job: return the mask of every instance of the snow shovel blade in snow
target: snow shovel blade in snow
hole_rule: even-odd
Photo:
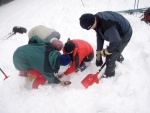
[[[83,86],[87,89],[87,88],[95,83],[99,84],[97,83],[99,83],[98,75],[100,72],[95,73],[97,74],[88,74],[81,82]]]
[[[99,79],[98,76],[100,72],[109,61],[112,57],[112,55],[116,53],[115,51],[109,58],[109,59],[104,62],[101,67],[96,74],[88,74],[81,82],[82,84],[86,89],[90,86],[94,84],[94,82],[98,84],[100,79],[102,78],[102,75]]]

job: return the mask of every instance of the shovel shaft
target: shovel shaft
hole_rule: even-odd
[[[103,64],[99,70],[99,72],[102,70],[108,61],[104,61],[106,62],[104,63]]]

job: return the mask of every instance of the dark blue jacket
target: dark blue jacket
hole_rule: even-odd
[[[95,29],[95,30],[97,34],[97,50],[102,50],[103,48],[104,40],[108,41],[109,43],[108,49],[107,47],[108,52],[113,52],[115,50],[117,46],[123,42],[128,42],[130,40],[132,33],[132,29],[129,22],[128,21],[128,20],[121,15],[115,12],[109,11],[105,11],[103,12],[99,12],[96,14],[95,15],[97,21],[97,25]]]

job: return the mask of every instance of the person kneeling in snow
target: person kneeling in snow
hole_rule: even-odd
[[[94,57],[94,51],[91,45],[86,41],[78,39],[72,39],[74,40],[70,40],[66,42],[63,49],[63,53],[67,53],[71,58],[72,63],[71,61],[70,66],[64,73],[58,75],[59,78],[64,77],[62,76],[66,75],[70,74],[74,72],[78,72],[80,70],[81,72],[86,69],[85,61],[86,62],[90,62]]]
[[[55,49],[59,51],[61,51],[63,47],[63,44],[61,40],[60,42],[60,33],[55,30],[42,25],[39,25],[34,27],[29,31],[28,35],[29,39],[33,37],[33,36],[37,36],[41,38],[42,39],[47,42],[51,42]]]
[[[58,72],[60,68],[60,65],[64,66],[69,64],[71,60],[69,56],[70,55],[64,54],[61,55],[61,53],[59,51],[55,50],[51,42],[46,42],[37,36],[33,36],[29,41],[27,45],[22,46],[18,48],[17,49],[14,53],[13,56],[13,61],[14,65],[17,70],[26,72],[30,70],[35,70],[39,71],[46,80],[48,80],[48,82],[56,84],[60,84],[63,86],[67,85],[68,81],[61,81],[53,74],[58,73]]]

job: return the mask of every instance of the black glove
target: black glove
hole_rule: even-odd
[[[26,28],[21,27],[17,26],[15,26],[14,28],[13,26],[13,31],[16,35],[16,33],[21,33],[22,34],[27,32]]]
[[[101,66],[103,64],[101,52],[99,51],[97,51],[96,58],[96,66]]]
[[[103,64],[102,57],[100,60],[96,60],[96,66],[101,66]]]

